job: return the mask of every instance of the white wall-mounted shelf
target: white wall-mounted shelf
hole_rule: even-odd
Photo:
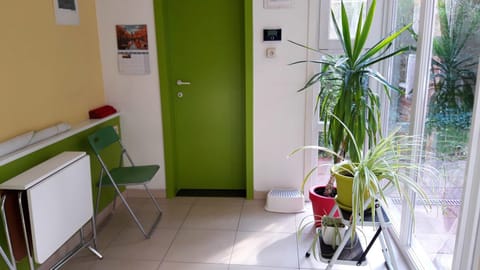
[[[62,140],[77,134],[90,128],[105,122],[119,116],[119,112],[111,115],[104,118],[98,119],[90,119],[88,120],[73,126],[70,130],[64,132],[56,135],[49,138],[27,146],[16,151],[0,157],[0,166],[2,166],[20,158],[39,150]]]

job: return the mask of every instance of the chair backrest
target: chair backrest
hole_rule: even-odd
[[[88,136],[88,140],[92,148],[97,155],[99,155],[99,152],[103,149],[114,143],[119,142],[119,138],[120,139],[118,135],[112,126],[107,126],[100,129],[94,133]]]

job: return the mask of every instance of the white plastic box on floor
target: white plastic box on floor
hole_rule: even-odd
[[[267,196],[265,208],[266,211],[282,213],[296,213],[304,211],[304,197],[302,193],[298,190],[294,189],[274,189],[269,191]]]

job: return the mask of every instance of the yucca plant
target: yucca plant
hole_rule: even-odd
[[[357,23],[353,40],[344,2],[341,3],[341,13],[340,24],[332,10],[332,17],[337,35],[343,50],[341,55],[330,55],[294,42],[298,45],[317,52],[321,54],[321,59],[310,61],[299,61],[291,64],[310,62],[321,65],[320,71],[312,76],[299,91],[303,91],[316,83],[320,82],[320,90],[318,95],[316,108],[320,117],[324,122],[325,145],[330,145],[336,154],[335,163],[348,154],[352,161],[358,161],[360,157],[357,151],[350,146],[354,143],[361,149],[366,141],[370,145],[374,145],[381,129],[380,118],[380,105],[379,94],[370,87],[370,79],[379,82],[388,97],[391,90],[400,91],[399,88],[389,83],[381,73],[372,66],[392,57],[408,51],[409,46],[391,51],[393,41],[412,25],[408,25],[380,40],[370,48],[366,48],[366,45],[373,19],[377,1],[373,0],[364,20],[360,15]],[[336,118],[343,122],[352,132],[355,136],[349,137],[343,125]],[[331,178],[326,193],[330,193],[333,186],[333,178]],[[359,14],[363,14],[363,4]]]
[[[458,112],[471,112],[473,105],[474,89],[476,76],[475,69],[477,62],[467,51],[467,43],[479,32],[480,20],[480,6],[477,4],[473,4],[468,1],[460,1],[448,9],[445,0],[438,0],[438,13],[440,24],[441,35],[435,38],[433,42],[432,75],[434,91],[430,105],[430,114],[446,113],[447,110]]]
[[[433,39],[433,52],[431,76],[433,91],[430,101],[426,126],[429,133],[437,132],[437,153],[447,156],[465,147],[467,142],[467,136],[470,125],[474,96],[474,87],[476,83],[476,67],[478,63],[472,55],[478,55],[480,50],[469,44],[479,32],[480,20],[480,4],[475,4],[468,0],[460,0],[453,3],[443,0],[439,0],[437,7],[441,35]]]

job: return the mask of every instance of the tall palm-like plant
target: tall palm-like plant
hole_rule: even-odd
[[[341,17],[339,22],[332,10],[332,16],[335,29],[343,51],[341,55],[329,55],[294,42],[299,45],[322,54],[321,60],[311,61],[299,61],[291,64],[310,62],[321,64],[321,70],[310,78],[300,91],[304,90],[320,81],[320,89],[317,99],[317,108],[320,118],[325,121],[324,130],[326,145],[331,145],[332,149],[340,156],[345,157],[347,152],[353,162],[359,161],[359,153],[350,146],[354,143],[362,149],[366,140],[369,145],[374,145],[381,129],[380,120],[380,105],[379,94],[370,87],[370,79],[378,82],[388,96],[390,90],[400,91],[399,88],[389,83],[381,73],[375,69],[374,65],[390,58],[408,51],[410,47],[405,47],[391,51],[393,41],[412,25],[408,25],[380,40],[370,48],[365,48],[372,24],[376,5],[376,1],[374,0],[367,12],[365,19],[360,16],[357,22],[353,40],[345,4],[341,2]],[[344,127],[337,119],[344,123],[348,129],[352,131],[353,137],[349,137]],[[362,4],[360,12],[362,15],[364,8]],[[330,188],[333,184],[333,178],[331,178]],[[335,158],[335,162],[339,162],[339,158]],[[332,190],[327,188],[326,194]]]
[[[439,0],[437,6],[441,35],[433,40],[432,79],[434,90],[429,107],[427,127],[431,129],[445,130],[449,128],[453,130],[468,130],[473,103],[474,95],[474,87],[476,79],[475,68],[477,62],[475,58],[472,58],[471,53],[467,52],[468,43],[479,30],[480,22],[480,5],[466,0],[457,1],[448,5],[445,0]]]

